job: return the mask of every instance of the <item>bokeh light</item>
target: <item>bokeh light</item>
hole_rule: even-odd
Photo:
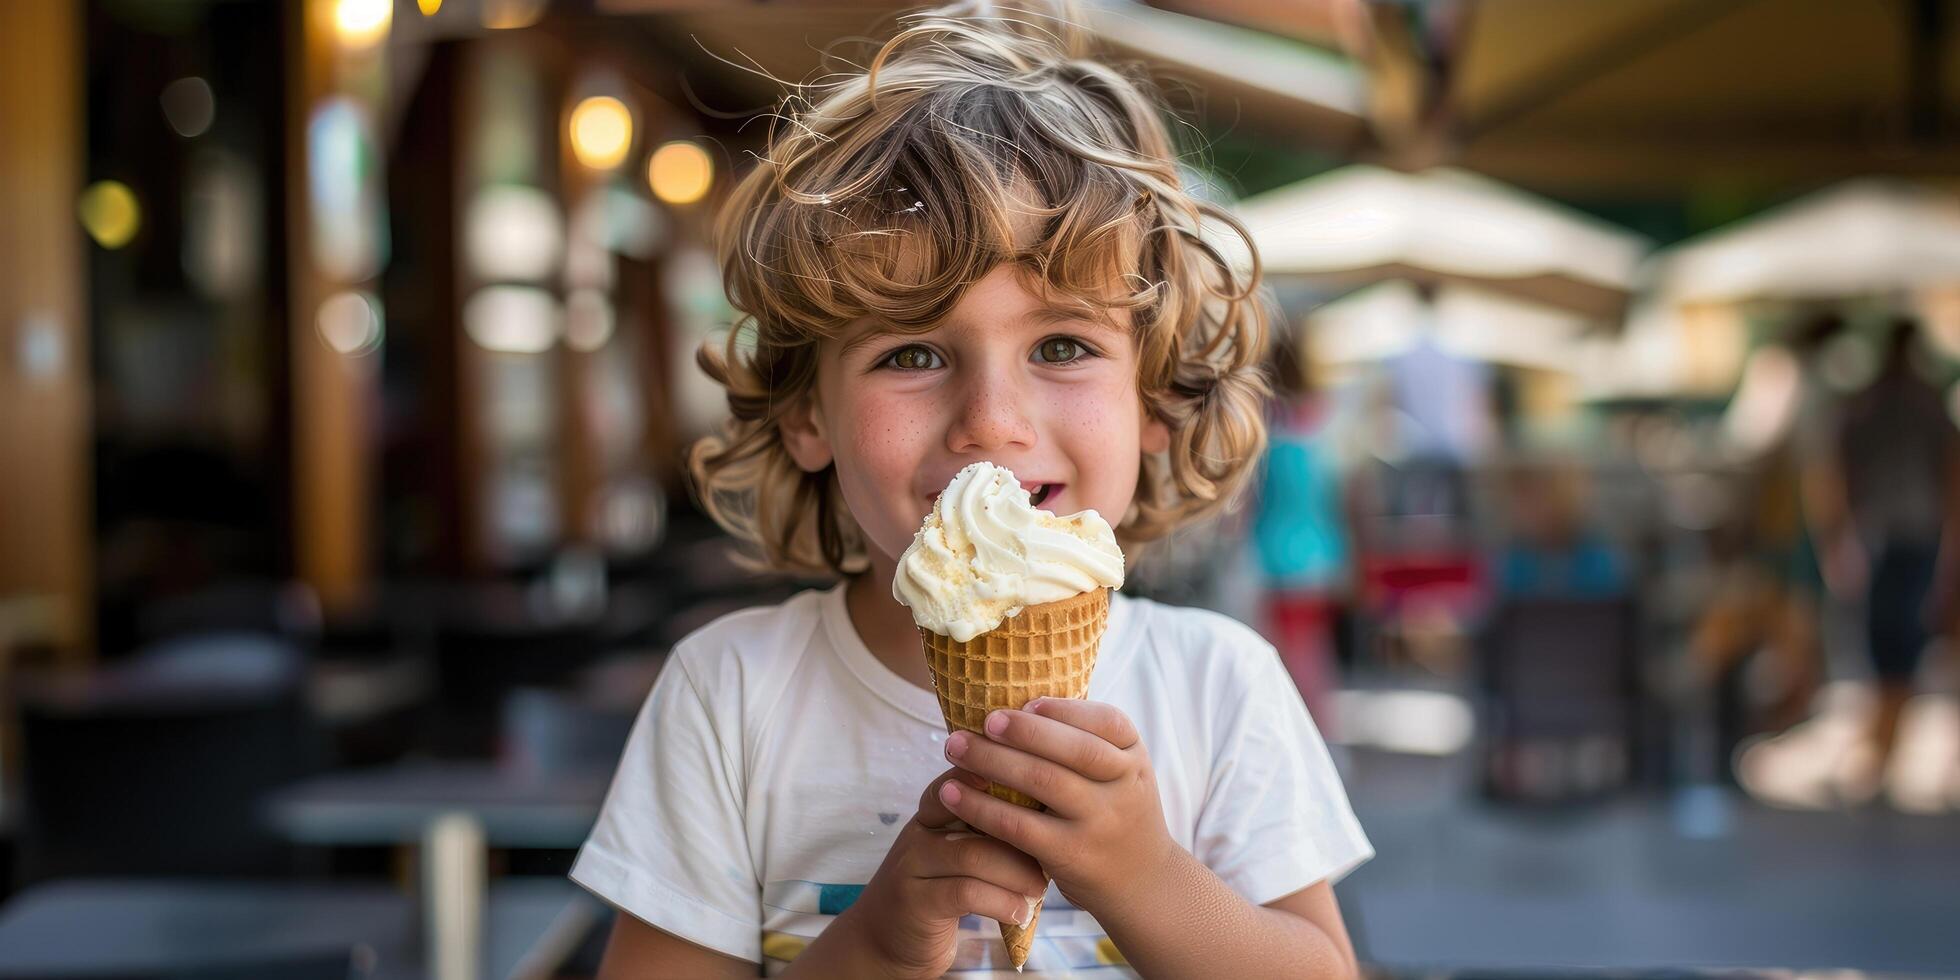
[[[633,121],[631,112],[619,99],[608,96],[593,96],[580,101],[570,116],[569,130],[574,153],[582,164],[595,170],[613,170],[623,163],[632,145]]]
[[[465,254],[469,272],[480,280],[542,282],[557,272],[564,240],[563,219],[551,196],[534,187],[511,184],[497,184],[480,191],[470,202],[465,216]]]
[[[160,103],[167,122],[177,134],[188,139],[198,137],[209,129],[215,117],[215,99],[211,87],[204,79],[194,76],[179,79],[166,86],[160,97]]]
[[[440,10],[443,0],[417,0],[420,12],[425,16],[433,16]]]
[[[380,301],[371,294],[355,291],[343,291],[333,295],[322,303],[316,315],[316,328],[325,342],[337,352],[351,356],[366,355],[379,347],[383,336],[383,319]]]
[[[382,151],[368,107],[348,96],[334,96],[319,103],[308,123],[306,172],[313,258],[325,274],[337,282],[363,282],[378,273],[387,258],[385,195],[380,183],[383,174]]]
[[[104,180],[91,185],[81,195],[78,206],[80,220],[92,238],[105,249],[118,249],[128,244],[141,228],[141,208],[135,193],[126,185],[118,181]]]
[[[650,158],[648,170],[649,184],[654,194],[663,201],[677,205],[694,203],[706,195],[713,181],[713,166],[711,158],[698,144],[684,140],[675,140],[662,145]]]
[[[470,339],[484,349],[500,353],[531,354],[543,353],[551,348],[559,332],[560,311],[554,298],[544,290],[522,286],[493,286],[478,291],[466,302],[463,314],[465,330]]]
[[[368,47],[382,40],[388,34],[392,20],[392,0],[337,0],[334,13],[334,22],[342,43],[350,47]]]

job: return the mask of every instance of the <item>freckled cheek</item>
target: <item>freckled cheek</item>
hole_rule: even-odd
[[[1051,426],[1076,434],[1088,434],[1104,440],[1115,439],[1138,428],[1142,408],[1133,388],[1113,383],[1064,388],[1051,393],[1046,403]]]
[[[1078,386],[1053,392],[1046,403],[1051,433],[1077,470],[1083,496],[1080,503],[1121,514],[1134,490],[1137,464],[1140,457],[1141,404],[1127,377],[1104,384]]]
[[[854,406],[851,443],[853,452],[868,475],[889,487],[903,487],[924,457],[932,441],[930,414],[913,398],[866,398]]]

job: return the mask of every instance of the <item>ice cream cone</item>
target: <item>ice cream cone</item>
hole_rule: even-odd
[[[1109,610],[1109,589],[1098,588],[1066,599],[1029,606],[994,629],[962,642],[924,628],[920,629],[933,683],[948,730],[966,730],[984,737],[984,722],[989,712],[1000,709],[1018,709],[1031,700],[1043,697],[1085,698]],[[1019,970],[1028,957],[1041,908],[1038,900],[1026,927],[1003,921],[1000,928],[1013,965]],[[993,785],[989,794],[1024,807],[1040,809],[1040,802],[1007,787]]]

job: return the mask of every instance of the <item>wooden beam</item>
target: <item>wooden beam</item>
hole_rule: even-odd
[[[1436,84],[1420,38],[1416,36],[1404,8],[1383,5],[1374,9],[1369,55],[1365,62],[1368,73],[1368,118],[1386,159],[1399,159],[1408,155],[1418,158],[1400,169],[1419,170],[1428,164],[1420,159],[1435,150],[1418,148],[1435,146],[1429,123]]]

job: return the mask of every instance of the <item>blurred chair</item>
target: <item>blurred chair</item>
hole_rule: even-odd
[[[146,603],[137,617],[138,639],[145,643],[166,642],[176,637],[221,632],[244,632],[287,637],[305,646],[319,635],[323,615],[317,598],[309,587],[300,582],[238,581]]]
[[[192,874],[270,874],[291,871],[291,853],[262,827],[259,804],[269,791],[319,770],[323,755],[302,696],[302,654],[284,642],[260,636],[220,635],[183,638],[112,668],[82,677],[60,677],[22,684],[17,696],[23,754],[19,878],[23,883],[68,876]]]
[[[1501,602],[1481,640],[1484,715],[1483,788],[1490,798],[1515,802],[1558,803],[1600,798],[1626,786],[1634,775],[1640,725],[1637,606],[1631,598],[1562,598],[1514,597]]]

